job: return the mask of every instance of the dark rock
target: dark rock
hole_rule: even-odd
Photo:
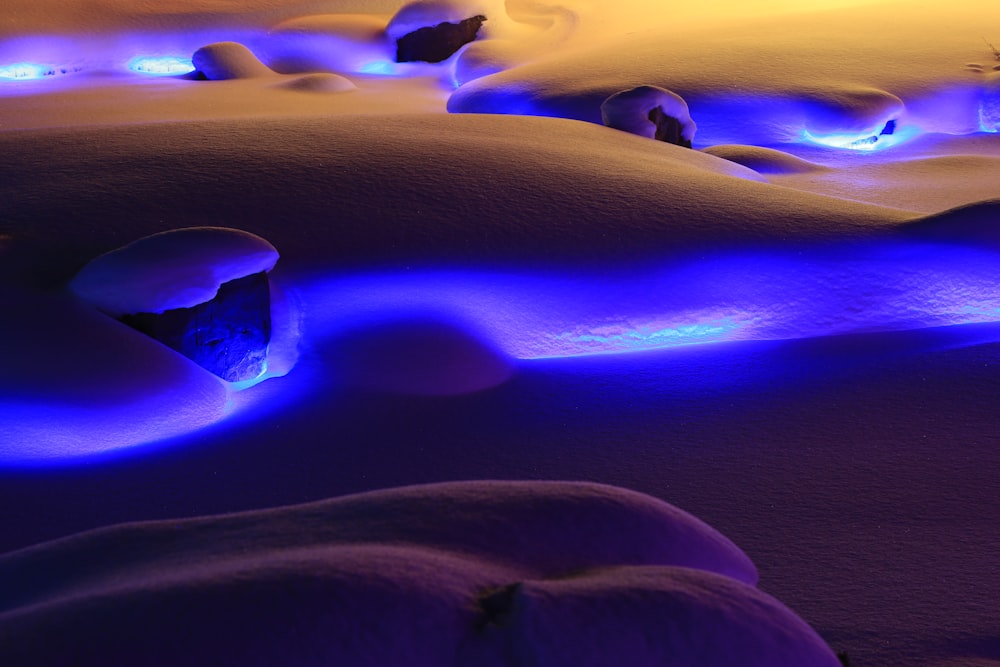
[[[666,114],[659,105],[651,110],[648,115],[649,119],[656,127],[654,135],[655,140],[677,145],[688,148],[692,148],[692,142],[683,138],[682,133],[682,123],[676,118]]]
[[[434,63],[444,61],[466,44],[475,40],[482,25],[487,19],[481,14],[456,23],[443,22],[433,27],[420,28],[397,39],[397,62],[415,62],[420,61]]]
[[[122,315],[121,321],[174,349],[224,380],[235,382],[257,378],[266,370],[266,360],[271,331],[269,282],[266,272],[260,272],[222,284],[215,298],[193,307],[167,310],[162,313],[139,313]]]

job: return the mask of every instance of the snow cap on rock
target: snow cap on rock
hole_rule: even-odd
[[[277,250],[263,238],[241,230],[215,227],[196,227],[174,230],[146,237],[98,257],[85,266],[70,282],[70,290],[99,309],[115,317],[133,313],[159,313],[176,308],[189,308],[206,302],[215,297],[221,285],[233,280],[272,269],[279,256]]]
[[[601,105],[602,122],[607,126],[649,138],[661,139],[659,135],[660,123],[653,117],[659,109],[659,114],[675,121],[677,125],[678,140],[669,143],[682,143],[690,147],[697,128],[691,117],[687,104],[680,96],[668,90],[654,86],[640,86],[611,95]]]

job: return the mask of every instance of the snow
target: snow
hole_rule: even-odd
[[[8,665],[79,660],[91,664],[138,660],[146,664],[171,664],[181,656],[205,665],[223,657],[260,665],[277,656],[319,664],[330,661],[377,665],[401,656],[418,665],[535,663],[601,665],[613,656],[724,666],[738,655],[752,664],[837,665],[832,652],[807,625],[774,599],[752,588],[757,574],[748,558],[723,536],[690,515],[648,496],[602,485],[561,482],[466,482],[379,491],[294,507],[173,522],[137,523],[78,535],[0,557],[0,579],[7,594],[0,612],[0,655]],[[159,645],[175,632],[184,632],[186,642],[164,652]],[[127,556],[113,566],[103,558],[110,548]],[[586,627],[593,640],[580,643],[579,627]],[[60,643],[44,639],[58,632]]]
[[[374,662],[434,662],[468,638],[478,599],[509,620],[463,656],[476,665],[493,656],[600,662],[603,649],[655,659],[672,630],[719,631],[762,647],[761,664],[779,664],[785,630],[822,665],[844,650],[854,664],[997,665],[997,436],[997,219],[999,170],[996,5],[976,0],[937,5],[877,0],[722,0],[665,7],[651,0],[479,3],[384,0],[180,0],[176,2],[11,0],[0,23],[0,344],[0,547],[3,563],[46,561],[21,589],[36,601],[0,622],[26,646],[59,652],[51,632],[108,638],[128,664],[152,664],[151,643],[189,629],[207,658],[305,662],[331,647]],[[270,267],[275,328],[268,379],[241,391],[99,312],[173,307],[178,285],[154,286],[162,278],[190,277],[191,300],[209,297],[229,276]],[[638,87],[656,87],[680,96],[697,128],[693,151],[602,126],[601,104],[613,94]],[[596,481],[649,494],[562,487],[516,513],[496,483],[476,482],[467,514],[450,500],[416,512],[413,491],[377,491],[420,483],[491,479]],[[478,38],[442,64],[399,64],[387,29],[487,15]],[[711,552],[739,563],[727,539],[691,550],[649,540],[682,524],[662,500],[709,521],[754,560],[761,589],[692,570]],[[306,501],[369,509],[333,515],[359,532],[333,543],[303,537],[319,525],[285,506]],[[336,595],[392,622],[392,642],[365,616],[333,633],[322,621]],[[585,570],[567,578],[528,570],[517,554],[538,543],[559,559]],[[74,296],[90,271],[138,245],[139,267],[111,267],[85,301]],[[620,547],[689,557],[679,564],[606,561]],[[158,234],[191,227],[236,229],[205,245]],[[197,58],[221,80],[198,80],[179,71]],[[421,544],[363,532],[389,523]],[[164,270],[159,263],[168,244],[192,253]],[[163,661],[187,664],[182,645],[165,641]],[[90,541],[101,549],[77,560],[65,548]],[[375,500],[321,500],[358,492],[384,493]],[[382,523],[349,522],[378,506]],[[557,631],[526,640],[533,622]],[[604,630],[579,632],[593,613]],[[275,545],[281,535],[300,535],[298,546]],[[610,498],[632,509],[602,514]],[[105,664],[98,641],[86,662]]]
[[[205,46],[195,51],[192,57],[192,63],[197,71],[209,80],[222,80],[252,78],[267,76],[273,72],[260,62],[246,46],[235,42],[221,42]]]
[[[89,262],[68,284],[72,291],[102,311],[114,316],[135,313],[161,313],[167,310],[192,307],[212,300],[222,284],[257,273],[271,271],[278,259],[278,253],[273,246],[261,237],[240,230],[214,227],[193,227],[154,234],[102,255]]]

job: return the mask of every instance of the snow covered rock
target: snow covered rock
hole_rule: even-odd
[[[467,6],[448,0],[418,0],[402,7],[389,22],[386,33],[397,45],[396,62],[415,62],[420,61],[434,63],[446,60],[463,46],[475,40],[488,17]]]
[[[278,253],[266,240],[246,232],[224,228],[203,227],[175,230],[147,237],[92,260],[71,281],[70,290],[104,312],[159,340],[225,380],[238,381],[256,378],[264,372],[271,330],[269,281],[266,274],[277,261]]]
[[[653,86],[640,86],[611,95],[601,104],[601,114],[603,122],[606,126],[665,142],[690,148],[696,131],[696,126],[690,115],[686,102],[679,96],[668,90]]]
[[[245,45],[235,42],[219,42],[199,48],[192,56],[192,62],[196,70],[208,80],[222,80],[255,78],[274,74],[273,70],[264,65]]]

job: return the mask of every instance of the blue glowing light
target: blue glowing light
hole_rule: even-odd
[[[193,72],[195,68],[190,58],[184,58],[173,56],[162,56],[158,57],[140,56],[129,61],[128,68],[133,71],[144,74],[158,76],[176,76]]]
[[[889,120],[880,132],[857,134],[840,133],[823,135],[814,134],[807,130],[803,130],[802,139],[807,142],[820,145],[844,149],[860,151],[874,151],[884,149],[899,144],[913,136],[917,131],[913,128],[898,128],[896,120]]]
[[[726,317],[721,319],[690,322],[682,324],[663,326],[657,323],[607,325],[584,331],[580,330],[560,333],[552,337],[553,342],[570,349],[581,350],[576,353],[563,354],[555,356],[583,356],[595,354],[650,350],[685,345],[714,342],[730,339],[743,324],[737,317]]]
[[[359,73],[383,76],[392,76],[396,74],[396,67],[394,63],[387,61],[373,61],[361,65],[358,69]]]
[[[0,79],[15,80],[33,80],[56,74],[56,70],[51,67],[43,65],[31,63],[17,63],[0,67]]]
[[[993,133],[1000,132],[1000,101],[999,101],[991,106],[984,102],[980,105],[978,113],[979,125],[980,132]]]

